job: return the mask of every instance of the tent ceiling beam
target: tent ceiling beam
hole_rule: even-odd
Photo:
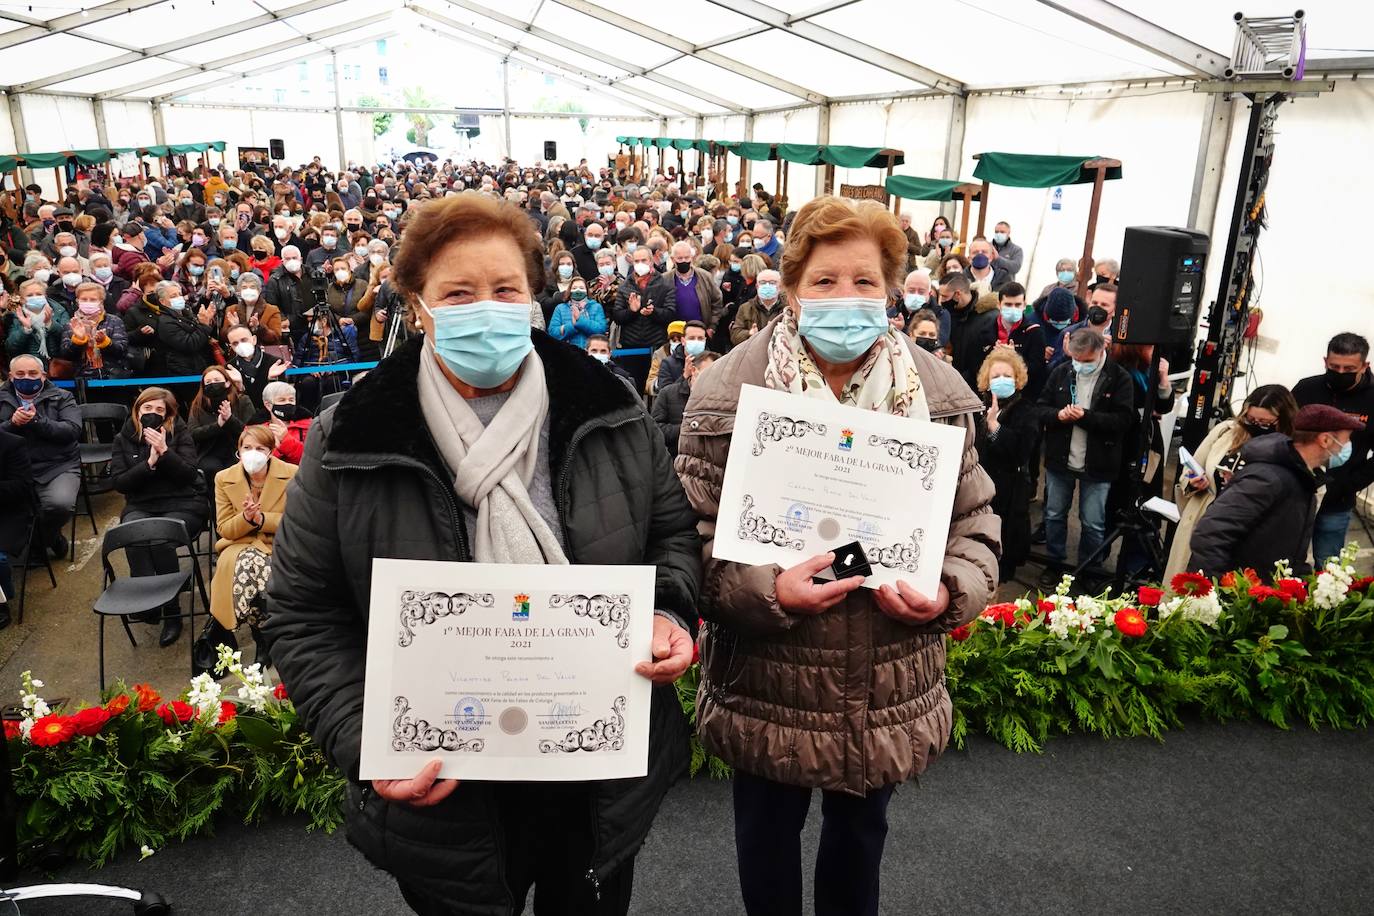
[[[870,45],[803,19],[792,18],[756,0],[707,0],[712,4],[866,63],[945,93],[962,94],[966,89],[962,82]]]
[[[154,105],[165,103],[190,93],[205,91],[212,88],[237,82],[241,80],[329,55],[334,51],[357,47],[380,39],[394,37],[399,33],[395,30],[376,34],[330,48],[319,49],[288,60],[277,62],[271,65],[237,73],[202,84],[151,98]]]
[[[308,0],[303,3],[208,31],[144,49],[131,49],[128,53],[13,87],[18,92],[28,92],[147,59],[162,57],[170,62],[186,68],[202,69],[192,63],[164,56],[170,53],[203,43],[242,33],[250,29],[339,4],[345,0]],[[101,93],[99,97],[108,98],[119,93]],[[167,81],[175,79],[174,75],[160,78]],[[258,48],[258,54],[268,53]]]
[[[96,94],[95,98],[99,100],[110,99],[181,80],[201,73],[230,67],[249,61],[366,27],[390,18],[392,14],[388,11],[306,35],[302,35],[227,57],[216,59],[199,65],[189,66],[181,70]]]
[[[597,80],[577,73],[543,67],[512,56],[510,51],[501,47],[483,44],[481,40],[471,40],[453,35],[441,29],[422,23],[419,28],[449,41],[504,60],[530,72],[559,79],[605,98],[630,107],[652,117],[658,117],[659,112],[642,106],[611,91]],[[530,54],[527,50],[522,49],[523,53]]]
[[[596,48],[515,18],[468,0],[446,0],[449,4],[552,43],[632,75],[644,78],[705,101],[737,114],[749,113],[747,109],[725,98],[708,93],[688,83],[673,79],[639,66],[608,55]],[[405,6],[413,10],[418,9],[409,1]]]
[[[113,17],[164,3],[169,0],[114,0],[109,3],[87,9],[85,15],[79,12],[44,21],[37,21],[22,28],[0,35],[0,50],[52,35],[65,33],[79,27],[93,25]]]
[[[1042,4],[1130,44],[1171,61],[1191,74],[1206,78],[1219,78],[1229,63],[1228,56],[1190,41],[1177,34],[1105,0],[1037,0]]]
[[[823,94],[791,82],[709,49],[698,49],[693,43],[638,22],[631,16],[618,15],[589,0],[551,0],[556,4],[575,11],[604,23],[617,27],[652,42],[675,50],[682,54],[721,68],[814,104],[823,104],[828,98]]]
[[[579,68],[575,65],[506,40],[423,7],[410,6],[411,12],[451,29],[474,38],[481,42],[501,48],[509,54],[518,53],[536,61],[645,101],[654,106],[653,114],[657,115],[664,109],[694,116],[698,112],[639,89],[622,85],[615,80]]]
[[[265,103],[248,104],[188,101],[184,102],[169,102],[159,107],[194,109],[247,111],[278,111],[320,113],[325,114],[332,113],[334,109],[328,106],[296,106],[283,104]],[[466,114],[494,117],[499,117],[506,113],[500,108],[365,108],[354,106],[343,106],[340,110],[345,113],[379,114],[384,113],[447,116]],[[534,119],[562,119],[593,118],[605,120],[641,122],[654,119],[639,115],[600,113],[527,112],[510,111],[511,117]]]

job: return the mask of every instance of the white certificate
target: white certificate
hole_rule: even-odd
[[[360,777],[364,779],[411,778],[433,757],[443,760],[442,778],[565,781],[646,776],[651,683],[632,669],[651,656],[655,570],[653,566],[519,565],[376,559],[373,564]]]
[[[964,431],[951,426],[874,412],[754,386],[741,388],[725,474],[713,550],[715,558],[756,565],[775,564],[788,568],[814,555],[859,541],[873,571],[864,584],[871,589],[903,580],[931,598],[937,593],[964,442]]]

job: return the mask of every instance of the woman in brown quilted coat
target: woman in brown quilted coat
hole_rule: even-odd
[[[947,744],[952,708],[944,681],[945,633],[980,614],[996,584],[1000,523],[989,507],[994,486],[977,461],[974,418],[983,405],[952,368],[887,327],[885,291],[900,285],[908,244],[894,217],[883,208],[826,196],[801,208],[781,256],[783,294],[789,306],[782,315],[712,368],[695,386],[683,419],[676,469],[702,522],[707,564],[700,611],[707,622],[702,644],[703,676],[698,697],[698,728],[706,747],[733,765],[737,853],[744,907],[751,916],[802,913],[800,834],[815,788],[822,789],[822,831],[815,875],[816,916],[860,916],[878,913],[879,871],[887,825],[886,808],[896,785],[919,775]],[[817,556],[788,569],[714,560],[711,549],[729,443],[742,384],[751,384],[959,427],[966,439],[938,594],[923,596],[907,585],[862,590],[860,578],[815,585],[811,576],[831,563],[833,556]]]

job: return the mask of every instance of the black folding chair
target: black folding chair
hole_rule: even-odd
[[[18,599],[16,623],[23,624],[27,590],[28,571],[32,569],[45,568],[47,572],[53,589],[58,588],[53,568],[48,556],[48,545],[51,540],[43,529],[41,505],[35,490],[30,492],[30,518],[27,537],[21,553],[11,559],[11,567],[19,573]]]
[[[327,394],[322,397],[317,411],[317,415],[323,413],[328,408],[332,406],[342,399],[348,390],[338,391]]]
[[[121,523],[107,530],[102,543],[101,557],[105,575],[103,591],[92,608],[99,618],[99,679],[102,692],[105,688],[105,620],[110,617],[118,617],[132,645],[138,646],[128,622],[133,615],[158,609],[178,599],[183,590],[190,592],[189,615],[191,638],[188,642],[194,664],[194,654],[197,589],[208,614],[209,600],[195,542],[180,519],[150,518]],[[155,548],[169,546],[176,549],[180,568],[174,573],[119,577],[111,566],[111,555],[122,550],[127,558],[129,548]],[[189,560],[189,567],[180,565],[182,560]]]
[[[110,462],[112,457],[112,444],[98,441],[99,424],[107,423],[116,435],[120,431],[127,419],[129,411],[125,405],[116,403],[83,403],[79,405],[83,421],[84,441],[79,445],[81,478],[80,495],[92,528],[93,536],[98,534],[98,526],[93,511],[91,496],[112,490],[112,484],[107,475],[99,470]],[[70,548],[70,559],[75,562],[77,520],[81,513],[74,511],[71,519]]]

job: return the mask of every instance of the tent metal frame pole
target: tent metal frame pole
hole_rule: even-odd
[[[830,143],[830,127],[833,105],[819,106],[818,112],[816,145],[825,146]],[[828,165],[816,171],[814,192],[815,196],[824,196],[830,194],[830,186],[833,179],[833,167]]]
[[[511,127],[510,100],[509,58],[505,58],[502,62],[503,124],[505,155],[509,158],[513,158]]]
[[[20,99],[17,94],[10,92],[7,96],[8,108],[17,151],[26,150],[30,147]],[[20,169],[16,168],[16,180],[22,176]],[[33,170],[29,168],[30,177],[33,181]],[[22,193],[16,200],[22,202]]]
[[[343,124],[343,113],[341,105],[340,71],[337,51],[331,51],[331,61],[333,76],[334,111],[336,123],[339,164],[339,170],[344,170],[347,161],[345,148]]]
[[[949,99],[950,109],[946,126],[946,141],[942,177],[947,180],[957,181],[962,168],[967,108],[967,95],[950,95]],[[953,199],[941,202],[939,212],[948,222],[954,218],[955,204]]]
[[[1211,234],[1221,193],[1226,153],[1233,124],[1234,104],[1221,93],[1211,93],[1205,106],[1186,226]]]

